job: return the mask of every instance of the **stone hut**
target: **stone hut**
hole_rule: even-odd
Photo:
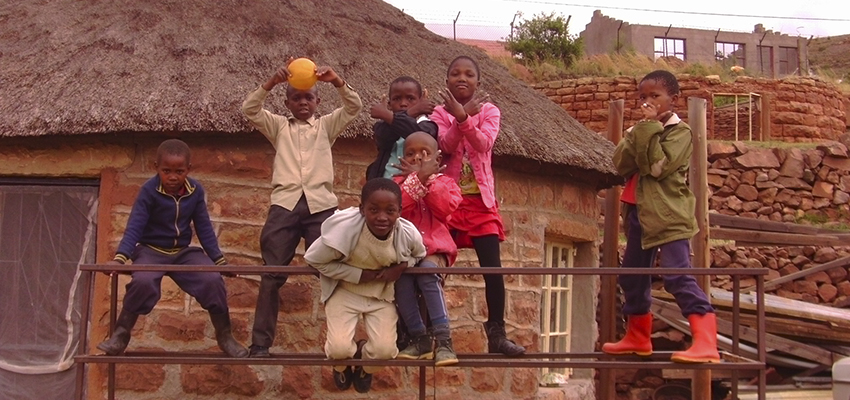
[[[332,67],[361,94],[366,108],[333,147],[335,184],[341,207],[356,205],[366,166],[375,157],[368,107],[380,100],[392,78],[413,75],[432,93],[444,87],[446,66],[456,56],[466,54],[480,60],[482,87],[502,110],[502,129],[493,151],[498,195],[509,236],[502,249],[504,267],[597,266],[596,191],[619,182],[609,160],[614,146],[572,119],[563,109],[515,78],[479,50],[438,36],[404,13],[379,0],[356,0],[341,2],[303,0],[116,2],[58,0],[49,2],[12,2],[0,8],[0,19],[7,26],[0,38],[0,159],[0,271],[0,303],[6,306],[0,317],[0,397],[72,398],[75,368],[73,361],[79,329],[88,329],[92,343],[107,337],[109,282],[105,276],[96,277],[92,321],[80,321],[79,263],[109,261],[118,244],[139,186],[154,173],[152,163],[156,147],[164,138],[181,137],[193,149],[193,176],[205,185],[210,213],[223,250],[231,265],[261,265],[258,237],[268,209],[273,148],[239,113],[244,97],[291,56],[305,56]],[[327,367],[156,365],[127,364],[118,366],[118,397],[124,399],[198,398],[337,398]],[[532,350],[591,351],[596,340],[595,313],[596,278],[583,276],[551,282],[538,276],[508,276],[508,334]],[[166,278],[161,302],[135,328],[129,350],[217,351],[205,312]],[[315,277],[296,277],[284,286],[275,352],[322,352],[325,320]],[[493,400],[543,397],[537,387],[540,370],[445,368],[428,377],[438,395],[468,398],[481,392]],[[456,346],[460,352],[483,352],[485,310],[482,277],[454,275],[447,279],[446,288]],[[258,284],[255,277],[226,278],[237,340],[248,342]],[[390,368],[377,375],[370,399],[408,398],[417,392],[418,369]],[[106,367],[89,365],[86,384],[87,398],[104,398]],[[334,91],[323,85],[319,113],[326,113],[340,104]],[[573,370],[571,375],[585,393],[592,393],[592,370]],[[285,113],[282,91],[274,91],[265,105],[274,112]],[[458,265],[477,265],[474,254],[465,251]],[[31,394],[5,393],[8,388],[31,389]],[[34,365],[51,373],[32,375]],[[121,277],[119,297],[127,278]]]

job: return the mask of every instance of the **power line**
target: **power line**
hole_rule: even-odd
[[[771,16],[765,15],[732,14],[722,13],[703,12],[691,11],[679,11],[635,8],[597,5],[577,4],[562,3],[550,1],[534,0],[501,0],[504,2],[553,5],[562,6],[591,8],[602,9],[600,8],[633,11],[650,12],[663,13],[696,15],[709,16],[734,17],[787,20],[815,21],[834,22],[850,22],[850,19],[810,17]]]

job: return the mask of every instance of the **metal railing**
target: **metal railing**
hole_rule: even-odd
[[[669,361],[670,352],[655,352],[651,357],[613,356],[598,352],[570,353],[527,353],[523,356],[510,358],[496,354],[458,353],[459,363],[452,367],[533,368],[547,367],[552,368],[623,369],[631,368],[713,370],[732,370],[734,390],[738,383],[735,377],[738,371],[759,371],[758,399],[765,400],[766,349],[764,290],[764,278],[769,270],[765,268],[754,269],[746,268],[714,269],[682,268],[678,269],[606,268],[496,268],[452,267],[440,270],[441,274],[484,275],[488,274],[507,275],[717,275],[730,275],[733,280],[733,312],[732,352],[723,362],[710,364],[683,364]],[[330,360],[320,353],[277,353],[268,358],[230,358],[217,353],[181,352],[127,352],[123,355],[113,356],[89,354],[88,333],[96,272],[131,272],[136,270],[198,272],[221,272],[242,275],[256,275],[266,273],[285,273],[289,275],[317,275],[317,271],[309,267],[274,266],[140,265],[84,264],[80,266],[84,288],[82,302],[80,340],[75,361],[79,364],[76,379],[76,399],[83,399],[86,381],[86,364],[107,364],[107,395],[110,400],[115,399],[115,364],[208,364],[231,365],[296,365],[307,366],[338,365],[341,360]],[[740,276],[756,277],[756,325],[758,360],[751,360],[738,354],[739,344]],[[360,365],[400,367],[419,367],[419,399],[426,399],[426,369],[434,366],[434,360],[374,360],[352,359],[344,361],[348,365]],[[111,281],[110,310],[110,332],[115,323],[117,312],[118,277],[113,275]],[[407,268],[406,274],[433,274],[431,269]]]

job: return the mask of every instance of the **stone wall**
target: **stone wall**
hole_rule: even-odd
[[[723,138],[715,136],[714,108],[711,95],[728,94],[741,94],[745,100],[749,92],[767,97],[770,111],[770,139],[793,142],[808,142],[836,138],[845,131],[847,121],[844,103],[846,98],[835,85],[814,78],[802,77],[791,77],[777,80],[747,77],[739,77],[733,82],[723,82],[719,79],[682,75],[678,75],[681,95],[676,105],[677,113],[687,121],[687,97],[701,97],[708,101],[707,118],[708,139]],[[584,78],[549,82],[537,84],[535,88],[565,109],[577,120],[595,132],[606,132],[610,100],[625,99],[624,126],[629,127],[642,118],[636,89],[639,78],[622,76],[611,78]],[[749,129],[746,121],[741,121],[739,132],[746,135]],[[754,141],[763,139],[754,129]],[[739,136],[742,140],[747,137]]]
[[[763,149],[747,146],[739,142],[728,144],[713,142],[709,144],[709,161],[708,182],[713,193],[709,200],[709,208],[719,213],[769,221],[817,224],[827,227],[846,228],[850,223],[850,165],[846,146],[838,142],[827,142],[810,149],[788,148]],[[770,268],[768,280],[787,275],[848,254],[846,248],[820,247],[816,246],[777,248],[742,248],[731,245],[722,245],[712,248],[712,266],[719,268]],[[848,268],[835,268],[784,285],[768,292],[788,298],[826,304],[843,304],[850,294],[850,282],[846,281]],[[715,277],[714,285],[728,289],[732,287],[728,277]]]
[[[97,258],[101,262],[111,259],[120,239],[139,186],[153,175],[155,148],[163,138],[152,135],[99,136],[8,140],[0,150],[0,176],[100,178]],[[248,137],[183,135],[193,152],[191,175],[205,186],[210,214],[222,248],[231,265],[261,265],[258,239],[269,205],[271,166],[274,150],[259,134]],[[501,246],[504,267],[542,267],[545,241],[553,237],[577,243],[579,263],[590,266],[598,265],[595,191],[566,179],[518,173],[496,166],[497,192],[508,238]],[[352,393],[339,393],[332,384],[330,367],[292,366],[140,365],[118,365],[118,398],[129,400],[175,398],[285,398],[289,399],[348,398]],[[132,334],[131,351],[144,349],[218,352],[206,312],[169,279],[162,280],[163,297],[151,314],[140,319]],[[323,352],[325,317],[319,301],[320,288],[314,276],[295,276],[281,290],[281,310],[273,352]],[[538,390],[536,369],[444,368],[428,372],[429,389],[436,378],[438,397],[505,399],[534,399]],[[483,280],[479,275],[449,275],[445,288],[455,345],[459,352],[485,352],[486,342],[482,322],[487,319]],[[508,335],[532,351],[538,351],[541,276],[506,276]],[[342,208],[358,204],[365,168],[374,158],[374,144],[369,141],[341,139],[334,146],[335,189]],[[258,283],[256,277],[225,278],[236,340],[249,345]],[[596,277],[576,277],[576,292],[581,294],[574,308],[575,351],[590,351],[596,339],[593,319]],[[414,398],[418,390],[418,368],[391,368],[376,374],[370,399]],[[108,278],[98,274],[90,339],[92,346],[107,337]],[[104,398],[105,365],[92,365],[89,369],[89,398]],[[462,250],[457,266],[478,266],[472,250]],[[129,278],[120,277],[120,297]],[[293,264],[303,263],[299,255]]]

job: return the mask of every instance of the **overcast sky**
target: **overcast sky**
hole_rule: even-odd
[[[460,12],[457,24],[457,37],[494,40],[502,39],[509,34],[511,21],[519,11],[522,15],[517,21],[544,12],[552,12],[570,17],[570,33],[579,34],[589,22],[595,9],[600,9],[604,15],[636,24],[683,27],[700,29],[751,32],[755,24],[762,23],[765,28],[795,36],[820,37],[850,34],[850,3],[845,0],[768,1],[716,0],[693,2],[646,2],[618,0],[596,0],[590,1],[558,0],[384,0],[425,24],[432,30],[445,36],[452,37],[452,22]]]

